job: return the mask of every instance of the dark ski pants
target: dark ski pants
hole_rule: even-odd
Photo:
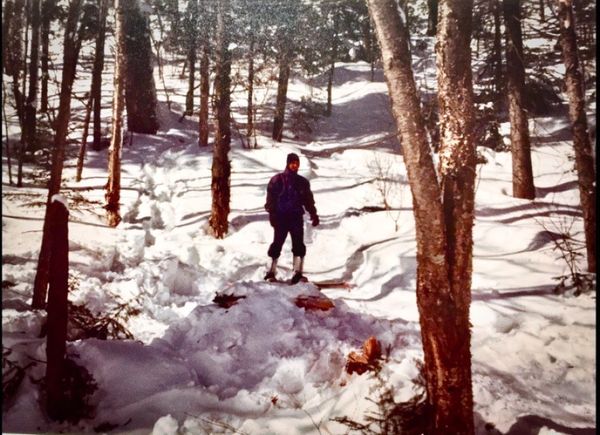
[[[277,218],[274,228],[274,238],[272,243],[269,248],[268,253],[269,257],[275,259],[279,258],[284,243],[288,233],[291,235],[292,243],[292,252],[294,256],[304,257],[306,253],[306,247],[303,241],[303,219],[301,215],[290,218]]]

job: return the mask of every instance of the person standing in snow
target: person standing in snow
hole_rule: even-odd
[[[297,154],[291,152],[287,157],[285,170],[271,178],[268,184],[265,208],[269,215],[269,221],[274,230],[273,243],[269,246],[268,254],[271,259],[271,265],[265,277],[266,281],[275,281],[276,265],[288,232],[292,239],[293,269],[294,273],[291,281],[292,285],[298,283],[303,277],[302,273],[304,257],[306,253],[306,248],[304,241],[303,215],[305,211],[309,213],[313,227],[319,225],[319,219],[309,181],[298,174],[300,162]]]

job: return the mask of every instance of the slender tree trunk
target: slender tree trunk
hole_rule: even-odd
[[[87,144],[87,140],[89,131],[89,127],[92,108],[94,103],[94,99],[91,92],[90,93],[88,103],[86,106],[86,112],[84,120],[82,139],[77,161],[76,170],[76,180],[77,182],[81,181],[84,162]]]
[[[112,116],[112,128],[111,141],[109,151],[109,155],[107,192],[105,193],[107,216],[107,222],[109,226],[116,227],[122,219],[119,212],[121,169],[121,155],[123,136],[123,114],[125,103],[125,79],[131,58],[126,57],[126,40],[128,35],[125,33],[126,25],[126,17],[127,9],[122,5],[129,0],[115,0],[116,20],[116,25],[115,34],[117,51],[115,61],[113,101]]]
[[[210,15],[210,2],[206,0],[200,0],[200,8],[202,11],[202,16],[204,20],[203,31],[200,37],[202,44],[202,50],[200,62],[200,98],[199,121],[198,127],[199,129],[199,147],[203,147],[208,146],[209,132],[209,110],[210,88],[210,81],[209,58],[210,49],[208,25],[206,17]]]
[[[32,27],[29,73],[29,89],[27,98],[25,104],[25,110],[24,134],[27,147],[30,151],[36,150],[37,146],[36,121],[36,104],[38,89],[39,53],[40,31],[40,0],[31,0],[31,29]]]
[[[500,113],[501,109],[501,97],[503,93],[502,64],[501,27],[501,7],[500,0],[493,0],[492,7],[494,26],[493,59],[492,64],[494,79],[494,96],[496,113]]]
[[[29,19],[30,15],[29,11],[30,7],[30,1],[25,1],[24,11],[25,11],[24,39],[23,50],[23,55],[21,60],[22,64],[22,74],[20,97],[20,106],[19,104],[21,115],[21,136],[18,153],[17,184],[18,187],[22,187],[23,173],[23,165],[26,152],[27,140],[27,132],[26,122],[27,120],[26,105],[27,66],[27,48],[29,44],[29,27],[30,23]],[[20,33],[21,32],[20,27],[14,30]]]
[[[69,249],[68,240],[68,219],[69,213],[65,205],[55,198],[49,205],[51,244],[47,325],[47,338],[46,353],[47,357],[46,376],[46,408],[50,418],[56,420],[63,420],[69,410],[65,407],[63,378],[66,348],[68,313],[68,253]]]
[[[333,83],[335,68],[335,60],[333,60],[330,65],[329,71],[328,72],[327,95],[326,116],[331,116],[332,112],[332,93]]]
[[[125,80],[125,93],[127,113],[127,127],[130,132],[149,134],[156,134],[159,127],[156,111],[157,107],[157,100],[155,83],[153,78],[152,53],[149,28],[147,20],[140,9],[138,3],[132,0],[127,0],[120,3],[124,10],[124,16],[123,31],[126,36],[124,44],[127,66]]]
[[[95,47],[95,53],[92,76],[91,95],[93,102],[93,137],[92,148],[97,151],[101,150],[102,130],[101,110],[102,106],[102,73],[104,66],[104,52],[106,32],[106,21],[109,7],[108,0],[100,0],[100,7],[98,21],[98,32],[96,36]]]
[[[4,120],[6,140],[6,151],[7,161],[9,180],[9,184],[12,185],[13,184],[12,175],[12,168],[11,155],[10,140],[8,132],[8,121],[5,108],[6,100],[6,90],[4,86],[4,76],[2,82],[2,91],[3,95],[2,102],[2,112]]]
[[[474,181],[474,152],[471,133],[473,114],[469,48],[471,11],[472,5],[468,0],[440,1],[440,20],[437,31],[439,40],[437,49],[440,89],[440,118],[447,117],[442,123],[442,148],[444,152],[441,174],[441,187],[438,183],[411,65],[406,26],[399,17],[395,0],[368,0],[369,8],[374,21],[383,57],[384,70],[392,103],[392,108],[403,146],[403,153],[412,193],[417,237],[417,296],[425,361],[428,400],[433,414],[433,434],[473,434],[473,426],[469,315],[471,263]],[[451,101],[454,96],[461,101]]]
[[[189,65],[188,88],[186,99],[186,108],[185,113],[189,116],[193,115],[194,98],[195,76],[196,53],[196,49],[195,45],[188,49],[188,55],[187,60]]]
[[[274,119],[273,124],[272,138],[278,142],[282,141],[283,132],[285,117],[285,109],[287,97],[287,90],[291,67],[291,53],[289,47],[286,47],[280,56],[279,63],[279,67],[278,86]]]
[[[427,0],[428,11],[427,36],[434,36],[436,33],[437,24],[438,20],[438,0]]]
[[[256,138],[254,134],[254,106],[253,102],[254,96],[254,46],[255,44],[253,36],[250,36],[250,40],[248,52],[248,84],[247,107],[247,131],[246,136],[249,149],[253,136],[254,138],[254,148],[256,148]]]
[[[209,223],[214,232],[216,238],[223,238],[228,232],[228,216],[230,209],[230,180],[231,168],[228,156],[231,139],[230,118],[231,54],[228,48],[230,39],[230,5],[229,0],[218,0],[217,27],[217,45],[216,82],[215,88],[217,109],[217,127],[215,143],[213,150],[212,175],[212,209]]]
[[[580,198],[583,214],[587,256],[588,271],[596,274],[596,190],[594,156],[588,132],[587,118],[585,110],[585,88],[583,80],[581,67],[579,63],[578,49],[575,28],[575,20],[573,14],[572,0],[559,0],[557,5],[560,24],[560,40],[566,72],[565,80],[569,104],[569,113],[571,121],[575,154],[575,163],[578,176]]]
[[[539,8],[540,18],[540,22],[543,23],[545,22],[545,0],[539,0]]]
[[[503,0],[504,14],[506,29],[506,54],[509,113],[511,128],[510,134],[511,138],[513,180],[513,196],[518,198],[535,199],[535,191],[531,159],[530,141],[528,127],[528,116],[524,109],[525,105],[524,89],[525,85],[525,70],[523,60],[523,48],[521,26],[520,0]]]
[[[49,70],[49,40],[51,17],[52,10],[55,8],[55,0],[43,0],[42,6],[41,23],[41,63],[41,91],[40,112],[45,113],[48,111],[48,92]]]
[[[48,194],[41,245],[34,285],[32,307],[38,309],[45,308],[49,273],[51,225],[50,207],[52,198],[60,189],[64,159],[66,139],[70,115],[72,89],[81,42],[78,38],[77,29],[82,0],[70,0],[68,15],[65,29],[63,67],[60,96],[59,110],[56,122],[56,134],[54,140],[54,146],[52,154],[52,166],[49,183]]]

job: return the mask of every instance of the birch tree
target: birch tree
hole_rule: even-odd
[[[408,32],[394,0],[368,0],[369,6],[382,52],[384,70],[392,105],[392,110],[403,146],[403,153],[412,194],[416,229],[417,251],[417,301],[419,312],[424,355],[427,396],[433,411],[434,433],[461,434],[472,434],[474,430],[471,370],[469,310],[470,300],[475,154],[472,138],[473,104],[469,42],[471,29],[472,2],[465,0],[443,0],[439,2],[438,41],[436,49],[438,71],[441,141],[439,180],[434,166],[419,99],[411,67]]]

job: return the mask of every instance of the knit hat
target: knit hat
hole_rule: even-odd
[[[299,157],[297,154],[293,153],[289,153],[287,156],[286,165],[288,165],[292,162],[294,162],[294,161],[299,163],[300,161]]]

